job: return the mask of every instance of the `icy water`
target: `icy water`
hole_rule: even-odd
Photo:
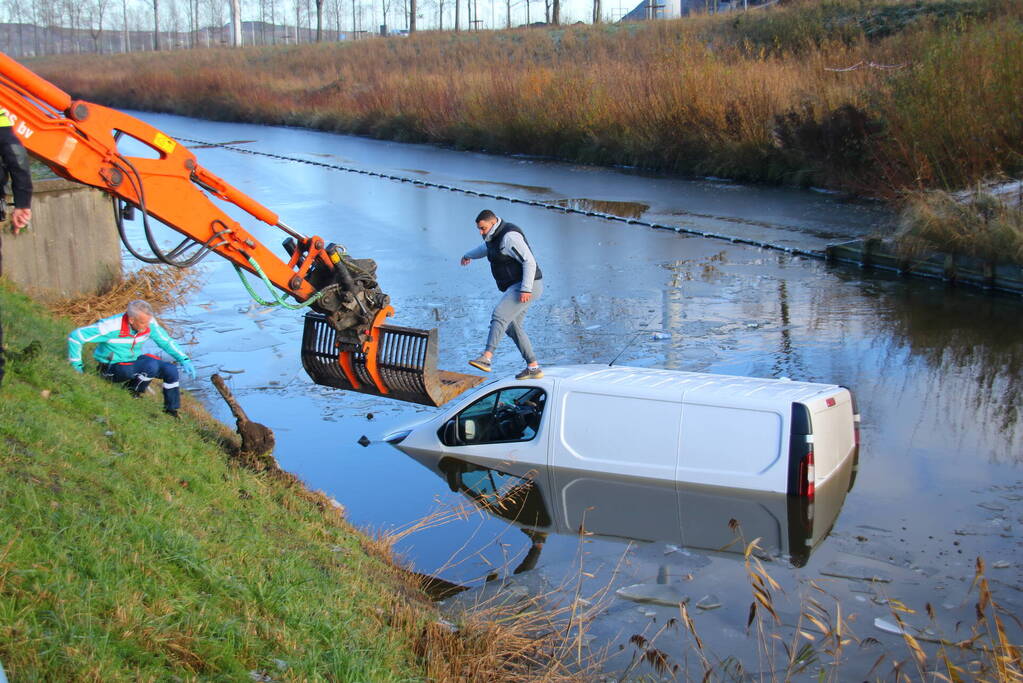
[[[858,478],[848,495],[819,496],[821,515],[836,516],[829,536],[815,529],[812,551],[795,563],[785,547],[765,565],[784,590],[774,594],[787,641],[804,595],[811,594],[834,614],[837,604],[864,645],[848,644],[842,657],[842,677],[864,676],[881,654],[889,655],[875,676],[910,656],[901,639],[874,624],[893,621],[886,598],[896,598],[918,611],[905,619],[924,627],[926,602],[937,612],[932,635],[963,639],[975,613],[970,585],[977,556],[984,556],[996,599],[1012,612],[1022,613],[1023,431],[1020,424],[1023,363],[1019,301],[880,275],[748,247],[281,161],[209,147],[197,150],[201,163],[277,211],[293,228],[344,244],[354,256],[376,258],[380,280],[397,310],[396,325],[440,328],[440,367],[468,372],[465,361],[480,351],[497,291],[483,262],[460,268],[458,257],[479,240],[471,219],[486,207],[524,227],[544,271],[546,291],[526,319],[542,363],[607,362],[621,352],[620,364],[839,383],[853,388],[863,420]],[[752,596],[739,546],[719,551],[719,525],[734,512],[750,534],[800,540],[784,530],[788,512],[764,501],[668,499],[664,509],[681,510],[685,539],[657,511],[658,494],[607,485],[590,495],[612,510],[607,533],[581,538],[567,528],[539,540],[497,516],[479,513],[405,536],[396,549],[415,569],[482,588],[458,596],[470,600],[502,590],[511,597],[553,591],[552,599],[599,612],[579,643],[590,649],[611,648],[605,670],[622,674],[636,651],[631,635],[653,636],[680,610],[667,604],[687,599],[695,626],[714,662],[735,656],[752,672],[781,667],[785,652],[765,657],[745,625]],[[353,523],[375,530],[401,529],[433,513],[472,503],[439,473],[378,440],[394,428],[429,415],[428,409],[313,386],[300,365],[301,314],[266,310],[250,302],[227,262],[206,261],[206,284],[188,305],[168,315],[185,335],[201,374],[192,387],[219,418],[232,422],[207,379],[215,371],[225,375],[250,417],[275,429],[280,464],[344,504]],[[578,206],[807,248],[867,234],[889,218],[878,207],[820,193],[749,187],[715,180],[687,181],[524,159],[494,157],[288,129],[216,123],[146,113],[143,117],[175,136],[237,142],[256,150],[434,180],[483,191]],[[700,667],[685,631],[670,627],[654,640],[675,665]],[[497,373],[515,372],[522,363],[506,339],[495,358]],[[538,494],[554,515],[560,502],[556,484]],[[280,242],[273,230],[254,229],[269,245]],[[653,672],[645,664],[631,668],[630,677]],[[619,526],[613,505],[630,514]],[[376,442],[365,448],[356,444],[363,434]],[[648,517],[635,510],[653,500]]]

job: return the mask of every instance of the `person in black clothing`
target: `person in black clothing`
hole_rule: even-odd
[[[32,183],[27,152],[15,135],[12,123],[5,109],[0,108],[0,230],[6,230],[7,220],[7,205],[4,189],[9,178],[15,207],[10,213],[10,225],[15,235],[28,226],[31,216]],[[0,319],[0,383],[2,383],[5,365],[3,346],[2,321]]]

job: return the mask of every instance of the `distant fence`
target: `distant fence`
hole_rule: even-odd
[[[98,293],[121,277],[121,249],[109,198],[98,190],[66,180],[36,180],[32,206],[32,220],[29,228],[16,235],[9,232],[0,232],[0,274],[34,295],[46,298],[60,298]]]

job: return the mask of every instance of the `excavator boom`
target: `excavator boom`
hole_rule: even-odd
[[[300,306],[285,301],[284,294],[314,311],[306,322],[306,338],[311,326],[330,331],[317,334],[324,343],[311,346],[303,342],[303,363],[313,380],[324,385],[436,406],[454,396],[452,391],[430,391],[430,387],[449,385],[464,390],[483,378],[436,371],[436,330],[428,332],[384,325],[384,320],[393,313],[388,297],[377,284],[375,261],[350,258],[343,248],[315,236],[306,236],[282,222],[277,214],[202,166],[190,150],[153,126],[117,110],[76,99],[9,57],[0,52],[0,105],[14,124],[15,133],[30,153],[62,177],[98,188],[113,197],[117,223],[127,250],[144,261],[186,267],[213,253],[232,262],[238,270],[259,276],[271,289],[272,302],[292,309]],[[211,197],[233,204],[257,220],[284,231],[287,260],[277,256],[216,204]],[[140,253],[128,240],[123,220],[140,209],[150,254]],[[148,219],[153,218],[185,236],[181,244],[165,250],[152,235]],[[392,351],[422,346],[421,354]],[[121,150],[146,150],[144,157]]]

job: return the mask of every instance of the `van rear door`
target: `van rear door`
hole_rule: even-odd
[[[834,392],[807,401],[803,404],[809,412],[814,458],[815,485],[819,487],[824,482],[830,479],[843,463],[854,454],[856,446],[853,399],[849,389],[837,388]]]

